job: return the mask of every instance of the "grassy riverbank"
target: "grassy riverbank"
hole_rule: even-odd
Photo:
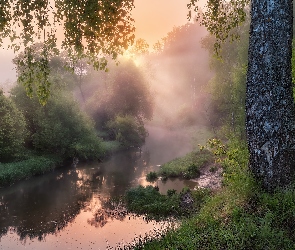
[[[254,180],[248,171],[247,164],[248,162],[246,146],[238,142],[231,142],[228,147],[224,156],[219,159],[224,169],[223,187],[220,191],[209,197],[201,207],[199,212],[195,214],[188,219],[183,220],[180,226],[176,229],[169,230],[163,234],[157,234],[152,237],[146,237],[139,240],[130,247],[130,249],[184,249],[188,250],[199,249],[233,249],[295,249],[295,187],[282,191],[278,191],[273,194],[269,194],[263,191]]]
[[[15,162],[3,163],[0,162],[0,188],[3,187],[9,186],[21,180],[28,179],[34,176],[41,175],[51,171],[57,167],[62,165],[66,159],[62,159],[60,156],[50,155],[36,155],[32,152],[28,151],[27,155],[23,157],[24,159]],[[100,144],[100,148],[99,150],[101,155],[100,159],[104,159],[108,157],[115,152],[121,150],[122,146],[118,142],[114,141],[102,141]],[[97,152],[93,158],[97,157]]]
[[[30,178],[30,177],[43,174],[52,170],[59,164],[61,163],[61,160],[52,156],[32,156],[25,160],[17,162],[7,163],[0,163],[0,187],[8,186],[16,182],[21,180]]]
[[[160,194],[156,188],[152,186],[142,187],[144,186],[140,186],[129,189],[126,193],[125,198],[127,209],[130,212],[138,214],[145,214],[147,218],[154,219],[164,219],[169,216],[173,216],[179,218],[183,216],[188,216],[193,213],[195,213],[200,210],[201,205],[209,194],[209,190],[203,189],[195,190],[183,189],[181,193],[177,193],[176,190],[168,190],[166,195]]]
[[[158,173],[158,175],[162,176],[163,177],[182,177],[188,179],[197,178],[200,174],[200,169],[206,165],[208,164],[212,164],[214,161],[213,154],[208,150],[204,150],[200,151],[193,151],[189,153],[183,157],[178,158],[168,162],[162,165]]]

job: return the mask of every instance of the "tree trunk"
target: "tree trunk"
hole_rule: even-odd
[[[292,38],[293,12],[292,0],[252,0],[251,13],[250,39],[248,57],[247,87],[246,104],[246,126],[250,159],[249,166],[255,177],[259,179],[266,190],[271,191],[278,187],[287,187],[293,179],[293,174],[295,166],[295,121],[294,117],[295,111],[294,107],[291,74]]]

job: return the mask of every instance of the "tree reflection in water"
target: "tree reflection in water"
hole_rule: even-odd
[[[17,233],[22,241],[28,238],[31,239],[36,238],[40,241],[44,239],[47,234],[55,234],[71,223],[85,206],[86,202],[91,196],[91,191],[89,185],[78,185],[81,181],[76,170],[70,170],[57,176],[56,173],[51,173],[47,176],[40,176],[27,181],[22,182],[12,187],[0,191],[0,212],[1,216],[0,221],[0,231],[1,237],[5,235],[9,232],[13,232]]]
[[[122,203],[111,203],[108,198],[122,195],[130,184],[137,176],[141,174],[143,165],[139,157],[133,152],[123,152],[122,154],[118,154],[103,164],[93,163],[93,165],[86,164],[86,167],[82,164],[76,168],[61,169],[43,176],[36,177],[29,180],[18,183],[11,187],[0,190],[0,237],[2,237],[10,232],[18,235],[21,241],[29,240],[36,238],[40,241],[44,240],[47,234],[56,234],[70,224],[82,210],[91,210],[93,217],[86,220],[88,223],[96,227],[103,227],[109,220],[123,220],[127,213]],[[98,206],[94,207],[94,202],[99,203]]]
[[[103,163],[80,163],[74,168],[60,169],[48,174],[30,179],[0,190],[0,248],[23,249],[29,245],[29,249],[51,249],[55,248],[62,249],[68,246],[75,248],[84,244],[84,249],[90,249],[90,244],[94,244],[103,250],[108,244],[114,244],[123,240],[132,240],[138,231],[142,230],[146,232],[153,229],[154,223],[149,223],[140,217],[136,217],[128,214],[122,203],[113,198],[122,196],[129,187],[145,184],[145,175],[149,172],[154,170],[150,162],[150,155],[146,150],[141,154],[135,151],[125,151],[112,156],[109,160]]]
[[[121,221],[123,221],[126,217],[128,213],[127,210],[124,205],[123,202],[119,201],[114,201],[109,199],[105,199],[102,203],[102,204],[101,208],[97,209],[94,214],[93,218],[87,220],[88,223],[92,226],[99,227],[103,227],[107,222],[115,219]]]

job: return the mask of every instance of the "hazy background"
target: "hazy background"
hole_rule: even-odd
[[[132,13],[135,20],[136,30],[135,34],[137,38],[142,38],[146,40],[151,46],[158,40],[172,30],[174,26],[179,26],[185,24],[187,21],[187,3],[190,1],[176,0],[135,0],[135,8]],[[0,48],[0,85],[5,91],[10,88],[11,83],[16,82],[16,74],[14,69],[14,65],[11,62],[15,55],[12,50],[7,50],[5,43],[4,48]],[[201,4],[204,1],[200,1]]]

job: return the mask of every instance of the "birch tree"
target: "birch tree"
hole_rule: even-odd
[[[279,187],[286,187],[290,185],[293,179],[295,164],[295,126],[294,115],[295,115],[291,73],[292,41],[293,29],[293,0],[252,0],[250,4],[251,8],[250,12],[251,18],[248,58],[247,84],[246,91],[246,129],[249,154],[249,167],[252,172],[266,190],[272,191]],[[199,12],[202,24],[216,37],[215,49],[217,54],[222,42],[226,39],[235,39],[237,35],[233,32],[233,28],[238,27],[245,19],[246,11],[249,1],[245,0],[207,0],[207,10],[203,13]],[[198,11],[197,1],[192,0],[188,7]]]
[[[246,125],[250,157],[250,161],[249,165],[252,172],[261,180],[264,187],[270,191],[277,187],[284,187],[290,184],[293,179],[295,164],[295,130],[294,115],[295,115],[291,73],[292,42],[293,28],[293,5],[292,0],[252,0],[251,7],[251,19],[248,61],[246,105]]]

